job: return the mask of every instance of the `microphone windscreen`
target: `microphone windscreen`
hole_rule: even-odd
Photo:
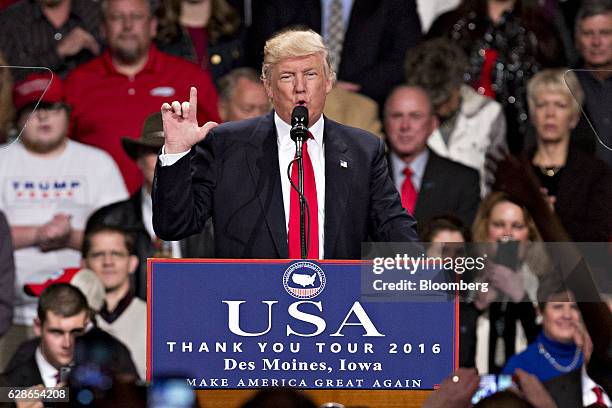
[[[292,110],[291,123],[292,128],[298,126],[302,126],[308,128],[309,123],[309,119],[308,110],[305,106],[297,106]]]

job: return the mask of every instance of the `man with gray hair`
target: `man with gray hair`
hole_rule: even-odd
[[[298,194],[292,190],[288,172],[297,179],[296,166],[288,167],[295,157],[296,147],[290,136],[292,111],[299,106],[308,110],[309,139],[303,143],[304,181],[309,223],[308,258],[357,259],[361,258],[361,243],[368,240],[401,242],[416,241],[415,222],[402,208],[400,198],[388,174],[384,144],[379,138],[364,131],[344,126],[325,118],[322,113],[326,98],[333,86],[335,75],[321,36],[310,30],[288,30],[271,38],[265,45],[262,77],[266,91],[274,107],[274,112],[253,119],[219,125],[210,121],[200,128],[196,119],[197,90],[192,87],[189,102],[164,103],[162,110],[166,140],[157,166],[153,192],[153,223],[157,234],[165,240],[178,239],[200,231],[208,217],[212,215],[215,232],[215,256],[226,258],[300,258]]]
[[[612,29],[612,0],[593,0],[582,5],[576,17],[575,41],[582,60],[582,69],[575,71],[585,94],[585,110],[591,126],[586,127],[590,137],[595,131],[599,140],[595,140],[596,155],[603,160],[612,168]],[[582,122],[577,128],[582,128]]]
[[[254,69],[246,67],[242,67],[233,70],[221,78],[218,85],[219,99],[219,112],[221,119],[225,122],[247,119],[266,114],[270,111],[271,106],[260,78]]]

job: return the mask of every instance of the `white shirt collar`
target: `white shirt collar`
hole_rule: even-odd
[[[408,166],[412,171],[412,175],[411,179],[418,192],[420,189],[425,170],[425,168],[429,158],[429,150],[426,149],[418,155]],[[399,192],[401,190],[401,185],[405,179],[404,170],[407,165],[393,150],[389,153],[393,172],[394,181]]]
[[[275,111],[274,113],[274,118],[275,126],[277,131],[278,143],[279,147],[283,149],[289,146],[296,146],[290,136],[291,125],[282,120]],[[324,120],[323,114],[309,129],[315,141],[319,146],[323,146]]]
[[[582,392],[583,406],[588,406],[597,402],[596,394],[593,390],[594,387],[599,387],[602,391],[604,401],[607,406],[611,406],[611,402],[609,397],[603,389],[590,378],[588,374],[584,365],[583,365],[581,369],[581,376]]]
[[[35,353],[35,360],[45,387],[54,387],[57,385],[57,381],[56,377],[59,371],[49,363],[46,359],[42,353],[40,346],[38,346]]]
[[[152,209],[152,199],[151,194],[147,192],[146,188],[143,186],[141,190],[142,204],[141,210],[142,212],[142,217],[143,223],[152,240],[155,239],[156,235],[154,231],[152,219],[153,210]]]

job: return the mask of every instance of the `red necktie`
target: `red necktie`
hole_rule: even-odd
[[[411,179],[412,171],[410,167],[406,166],[403,172],[405,176],[405,179],[401,187],[401,200],[403,206],[409,214],[413,215],[418,193],[417,192],[413,184]]]
[[[602,389],[598,386],[596,386],[592,388],[593,391],[596,395],[597,400],[596,401],[595,406],[599,407],[606,408],[607,406],[604,401]]]
[[[316,185],[312,163],[308,151],[307,141],[303,141],[302,156],[304,171],[304,195],[308,203],[306,215],[306,235],[308,250],[307,259],[319,259],[319,253],[318,212],[318,206]],[[300,236],[300,210],[299,197],[297,191],[291,187],[290,198],[290,210],[288,234],[288,240],[289,258],[294,259],[301,259]],[[297,161],[293,163],[291,171],[291,181],[298,187],[298,168]],[[310,234],[309,232],[308,225],[310,225]],[[308,137],[312,138],[311,133]]]

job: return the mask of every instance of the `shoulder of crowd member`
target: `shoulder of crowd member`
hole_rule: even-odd
[[[30,359],[34,358],[35,352],[40,343],[40,337],[36,337],[25,341],[19,345],[17,349],[5,367],[5,372],[9,372],[13,370],[17,367],[23,364]]]
[[[163,51],[157,50],[159,53],[163,54],[164,62],[164,66],[173,66],[174,68],[185,72],[196,77],[210,76],[210,72],[206,69],[202,69],[199,65],[182,57],[176,56]]]
[[[92,80],[98,82],[100,78],[106,76],[106,70],[104,66],[101,62],[102,57],[98,57],[80,65],[70,72],[64,81],[64,88],[66,95],[67,102],[70,103],[70,98],[75,91],[78,90],[85,92],[87,91],[87,84]]]
[[[467,117],[475,116],[482,112],[483,109],[487,109],[496,112],[502,112],[502,106],[496,101],[488,97],[481,95],[468,85],[462,85],[460,90],[462,99],[461,110]]]
[[[364,95],[358,93],[347,91],[338,87],[334,87],[327,97],[324,109],[324,114],[326,117],[339,122],[352,124],[361,129],[366,130],[380,137],[382,133],[381,125],[378,114],[378,106],[374,100]]]
[[[228,147],[237,144],[243,144],[251,139],[254,133],[261,129],[265,130],[265,126],[271,123],[273,124],[273,113],[271,113],[266,115],[245,120],[225,122],[220,124],[209,132],[208,136],[198,144],[208,142]]]
[[[107,152],[99,148],[88,145],[72,140],[69,142],[72,144],[75,151],[77,160],[81,162],[87,162],[89,166],[97,167],[101,175],[110,168],[115,168],[116,166],[115,162]]]
[[[590,174],[593,178],[601,181],[608,180],[608,185],[612,186],[612,170],[605,162],[591,154],[586,153],[580,149],[570,149],[568,156],[568,167],[582,170],[586,174]]]
[[[88,218],[85,230],[86,233],[94,227],[102,225],[107,226],[120,226],[130,231],[135,229],[137,223],[139,227],[142,223],[142,220],[137,220],[135,216],[136,211],[141,211],[134,201],[134,196],[142,194],[140,190],[138,190],[128,199],[110,204],[100,208],[97,210]],[[138,206],[139,208],[140,200],[138,200]]]
[[[440,37],[446,37],[448,34],[454,23],[456,23],[462,16],[459,8],[457,8],[446,12],[438,16],[433,22],[423,40],[427,40]]]
[[[20,21],[20,22],[24,23],[34,18],[34,15],[29,11],[35,6],[32,1],[26,0],[19,0],[9,6],[5,9],[0,12],[0,22],[12,21],[16,22],[12,19],[18,16]]]
[[[368,149],[373,149],[374,152],[382,143],[383,145],[381,138],[366,130],[345,125],[325,117],[325,127],[327,132],[328,126],[334,126],[334,130],[340,134],[342,140],[348,140],[357,145],[361,145]]]
[[[430,160],[437,160],[441,171],[450,176],[460,174],[474,179],[478,183],[479,178],[479,174],[477,170],[463,164],[447,158],[442,157],[430,149],[429,153],[430,155]]]

